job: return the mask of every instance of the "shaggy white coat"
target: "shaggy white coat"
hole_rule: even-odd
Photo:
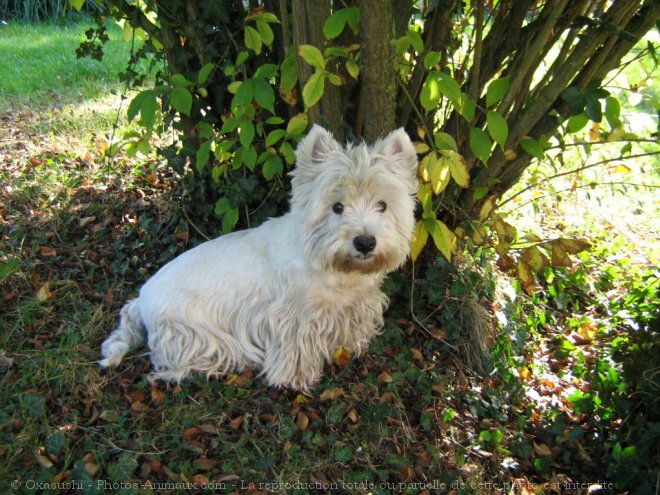
[[[307,391],[320,377],[324,364],[340,346],[359,356],[382,325],[387,299],[379,288],[385,274],[401,265],[407,257],[414,224],[414,198],[417,188],[417,165],[415,149],[402,128],[373,145],[341,146],[326,130],[316,125],[297,148],[297,166],[293,173],[290,212],[252,229],[237,232],[206,242],[172,260],[147,281],[136,298],[122,308],[119,326],[102,345],[101,367],[117,366],[128,351],[142,342],[145,328],[155,378],[178,381],[196,370],[211,375],[257,366],[270,385]],[[374,236],[377,245],[370,253],[359,252],[353,240],[359,236]]]

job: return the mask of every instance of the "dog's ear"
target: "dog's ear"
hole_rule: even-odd
[[[381,142],[379,152],[393,160],[399,165],[411,172],[416,174],[417,168],[417,156],[415,148],[408,135],[402,127],[388,134]]]
[[[375,149],[377,153],[387,158],[387,161],[391,169],[401,177],[407,183],[412,194],[416,193],[418,180],[417,175],[418,163],[416,150],[408,135],[402,127],[389,134],[383,139],[376,144]]]
[[[315,124],[304,139],[299,144],[296,151],[297,168],[312,165],[323,161],[330,153],[341,151],[342,147],[334,138],[332,134],[321,126]]]

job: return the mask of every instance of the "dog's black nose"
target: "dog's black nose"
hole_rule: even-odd
[[[353,243],[357,251],[363,254],[367,254],[374,250],[376,246],[376,237],[369,235],[365,235],[363,236],[359,236],[354,238]]]

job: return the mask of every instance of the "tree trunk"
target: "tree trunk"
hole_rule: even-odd
[[[399,2],[372,0],[361,0],[361,25],[360,29],[362,41],[361,54],[361,73],[360,104],[359,108],[362,118],[357,120],[361,124],[361,128],[356,129],[356,133],[370,143],[390,132],[396,127],[396,105],[397,91],[396,80],[397,74],[395,53],[393,44],[395,29],[394,10]]]

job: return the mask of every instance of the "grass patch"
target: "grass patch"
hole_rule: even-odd
[[[72,103],[103,97],[112,92],[120,92],[123,86],[119,77],[128,62],[128,52],[126,44],[121,40],[121,31],[116,27],[109,29],[110,41],[106,44],[104,60],[100,62],[89,58],[76,59],[75,50],[84,38],[84,32],[92,26],[92,22],[83,20],[64,24],[24,24],[13,22],[0,26],[0,107],[11,108],[25,104],[44,106]]]

